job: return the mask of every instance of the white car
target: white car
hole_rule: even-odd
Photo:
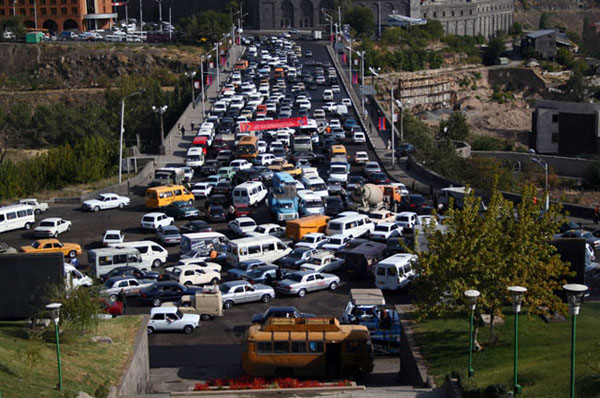
[[[112,193],[105,193],[100,195],[95,199],[87,200],[83,202],[83,208],[84,210],[97,212],[101,210],[116,208],[122,208],[130,203],[130,199],[128,197],[122,196]]]
[[[313,113],[313,117],[316,119],[324,119],[326,118],[325,111],[322,109],[315,109]]]
[[[259,165],[266,166],[270,165],[276,158],[274,154],[268,153],[261,153],[260,155],[259,153],[255,159],[255,164]]]
[[[402,197],[407,197],[409,196],[409,192],[405,185],[406,184],[393,182],[389,185],[397,186],[398,187]]]
[[[300,269],[303,271],[327,272],[331,272],[339,270],[344,264],[344,259],[339,258],[335,257],[334,252],[327,250],[323,250],[325,251],[320,251],[312,255],[308,260],[308,261],[300,265]]]
[[[353,144],[357,144],[366,143],[366,136],[364,132],[354,132],[352,138],[352,140]]]
[[[364,164],[368,162],[369,162],[369,157],[366,151],[359,151],[355,153],[355,155],[354,160],[356,164]]]
[[[51,237],[55,238],[62,233],[69,231],[71,228],[71,221],[65,220],[61,218],[47,218],[40,221],[39,225],[34,229],[34,237]]]
[[[342,104],[348,107],[352,106],[352,103],[350,99],[349,98],[345,98],[341,100]]]
[[[332,85],[331,89],[333,93],[339,93],[341,92],[340,87],[339,85]]]
[[[284,151],[285,149],[283,143],[279,141],[274,141],[270,144],[269,151],[272,152],[277,149]]]
[[[321,247],[323,249],[332,251],[336,251],[340,249],[346,245],[352,238],[348,236],[345,236],[341,234],[335,234],[330,236],[328,242]]]
[[[172,272],[174,268],[179,267],[187,266],[188,265],[192,265],[203,268],[207,270],[211,270],[215,272],[220,273],[222,268],[220,264],[217,263],[204,261],[205,256],[201,258],[199,257],[195,258],[189,257],[191,258],[180,258],[177,263],[171,266],[163,268],[165,272]]]
[[[246,169],[250,169],[253,165],[251,163],[244,159],[237,159],[230,162],[229,166],[234,168],[237,171]]]
[[[396,223],[400,224],[402,228],[412,229],[415,225],[417,221],[417,214],[414,212],[400,212],[396,217]]]
[[[333,91],[331,90],[324,90],[323,93],[323,101],[333,101],[334,97]]]
[[[150,319],[147,326],[147,333],[151,334],[157,331],[173,331],[175,330],[182,331],[187,334],[193,333],[195,329],[199,327],[200,323],[200,314],[183,313],[176,307],[172,307],[162,307],[152,308],[150,314]]]
[[[137,278],[128,276],[117,276],[109,279],[104,283],[105,288],[100,293],[109,297],[109,299],[113,302],[117,301],[119,293],[122,291],[127,297],[137,296],[141,293],[141,289],[152,285],[156,281],[152,280],[138,280]]]
[[[386,210],[377,210],[372,212],[368,215],[371,220],[373,223],[377,224],[385,222],[394,222],[395,220],[396,214],[390,211]]]
[[[329,121],[329,126],[331,129],[336,128],[341,128],[341,123],[339,119],[333,119]]]
[[[229,228],[237,235],[240,236],[246,235],[252,232],[256,229],[257,225],[253,219],[249,217],[239,217],[233,220],[228,223]]]
[[[302,239],[295,244],[295,248],[302,247],[317,249],[326,244],[329,238],[328,236],[322,233],[308,233],[302,237]]]
[[[323,109],[330,113],[334,113],[337,108],[337,103],[335,102],[327,102],[323,107]]]
[[[108,246],[111,244],[116,244],[123,243],[125,235],[120,232],[122,231],[118,230],[107,230],[104,235],[102,240],[103,246]]]
[[[151,212],[153,213],[148,213],[143,216],[141,220],[141,229],[157,230],[160,226],[166,226],[174,224],[174,219],[161,212]]]
[[[364,173],[368,175],[368,174],[382,171],[380,166],[379,165],[376,161],[370,161],[366,163],[365,164],[363,168]]]
[[[32,206],[34,210],[35,215],[37,215],[48,210],[49,206],[48,203],[43,202],[39,202],[36,198],[25,198],[27,199],[22,199],[17,203],[22,204],[24,204]]]
[[[211,192],[213,187],[207,182],[205,182],[195,183],[191,191],[195,198],[205,198],[209,196]]]
[[[263,153],[267,152],[268,146],[266,142],[261,140],[257,142],[257,146],[258,152],[262,154]]]
[[[387,241],[388,238],[400,236],[402,235],[402,227],[400,224],[393,222],[383,222],[376,225],[374,230],[370,234],[370,239],[377,241]]]
[[[347,181],[348,177],[348,168],[342,164],[332,164],[330,167],[329,174],[329,178],[335,180],[341,181],[344,185]]]
[[[258,236],[269,235],[274,236],[282,239],[285,235],[285,228],[277,224],[273,223],[267,223],[265,224],[261,224],[256,227],[253,232],[248,233],[247,236]]]
[[[204,267],[194,264],[189,264],[181,266],[173,267],[170,273],[174,279],[184,286],[199,285],[204,285],[208,284],[217,285],[221,279],[221,274],[208,267]]]

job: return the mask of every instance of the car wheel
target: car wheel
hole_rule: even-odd
[[[183,330],[185,334],[189,334],[193,333],[194,329],[195,328],[191,325],[186,325]]]
[[[192,282],[190,281],[186,281],[184,284],[184,286],[192,286]]]
[[[120,208],[118,209],[122,209],[124,206],[123,202],[122,204],[121,202],[118,207]]]
[[[193,200],[190,199],[188,202],[188,203],[191,207],[193,204]]]
[[[32,224],[30,223],[26,223],[24,227],[26,231],[27,230],[30,230],[32,228]]]
[[[76,251],[72,250],[68,253],[68,256],[71,258],[75,258],[77,254]]]
[[[298,296],[300,297],[304,297],[306,294],[306,289],[302,289],[298,292]]]
[[[35,209],[34,214],[37,215],[41,214],[41,210],[39,209]]]
[[[155,298],[157,299],[154,299],[152,303],[154,307],[159,307],[161,304],[161,300],[159,298]]]
[[[152,327],[147,327],[147,334],[153,334],[154,332],[154,328]]]
[[[57,238],[58,236],[58,232],[53,232],[55,233],[51,236],[54,238]]]
[[[71,229],[71,225],[68,225],[67,230],[68,233]]]
[[[332,282],[329,286],[330,291],[331,290],[335,290],[337,287],[338,286],[336,282]]]
[[[270,302],[272,298],[269,294],[266,294],[262,296],[261,301],[262,303],[266,303]]]
[[[201,320],[204,321],[209,321],[213,319],[213,317],[211,315],[207,314],[202,314],[201,316]]]
[[[95,206],[93,210],[95,212],[99,212],[100,209],[99,206]]]
[[[155,259],[152,264],[153,269],[154,268],[157,268],[161,266],[162,265],[162,261],[158,259]]]
[[[112,302],[116,302],[118,298],[119,297],[115,294],[111,294],[109,297],[109,298],[111,301]]]
[[[233,301],[229,300],[228,300],[223,303],[223,305],[224,309],[228,309],[230,308],[234,305]]]
[[[213,285],[217,285],[219,283],[219,279],[215,277],[215,278],[212,279],[210,283]]]

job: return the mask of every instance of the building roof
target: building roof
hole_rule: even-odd
[[[538,30],[527,34],[526,37],[535,39],[549,34],[555,33],[558,31],[555,29],[544,29],[542,30]]]

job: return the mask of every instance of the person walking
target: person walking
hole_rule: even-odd
[[[600,217],[600,205],[597,204],[594,209],[594,223],[597,224],[599,223]]]
[[[181,130],[182,137],[186,136],[185,135],[185,130],[186,132],[185,126],[181,125],[180,132]]]
[[[191,129],[193,133],[195,130],[195,122],[192,121],[191,124]]]

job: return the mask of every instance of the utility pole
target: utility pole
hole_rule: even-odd
[[[216,46],[216,58],[215,56],[216,62],[216,68],[217,88],[217,95],[219,94],[220,90],[220,71],[219,73],[220,65],[219,67],[220,61],[219,42],[220,41],[217,41]]]
[[[38,24],[37,11],[36,0],[33,0],[34,12],[34,16],[35,26],[36,30],[38,28]]]
[[[393,82],[392,80],[391,89],[391,126],[392,126],[391,131],[391,141],[392,157],[391,155],[392,163],[392,170],[395,166],[395,135],[394,114],[394,89]]]
[[[381,38],[381,1],[379,1],[378,4],[378,37]]]
[[[341,12],[341,8],[342,7],[338,6],[338,21],[340,30],[343,32],[342,21]]]
[[[206,115],[205,106],[205,98],[204,79],[204,56],[201,56],[201,62],[200,66],[201,70],[201,86],[202,106],[202,110],[203,120]]]
[[[161,32],[162,30],[162,0],[156,0],[158,4],[159,8],[159,21]]]
[[[349,79],[350,84],[351,88],[353,84],[352,65],[352,39],[350,36],[349,41],[349,52],[348,50],[349,56]]]
[[[143,13],[142,9],[143,7],[142,0],[140,0],[140,22],[139,20],[140,26],[140,32],[143,32],[143,21],[142,17],[143,17],[142,13]]]
[[[171,12],[172,8],[173,7],[169,6],[169,41],[173,40],[172,39],[172,14]]]

